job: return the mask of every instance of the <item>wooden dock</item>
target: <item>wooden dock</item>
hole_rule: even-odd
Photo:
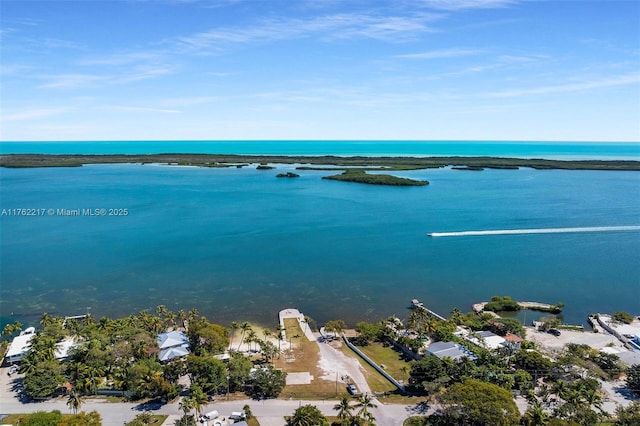
[[[411,300],[412,306],[412,308],[418,309],[422,309],[432,316],[440,320],[444,321],[448,320],[446,318],[438,314],[424,306],[424,304],[417,299],[413,299]]]

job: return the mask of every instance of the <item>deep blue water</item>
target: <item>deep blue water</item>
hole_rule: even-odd
[[[0,142],[0,153],[96,154],[210,153],[228,154],[299,155],[334,155],[345,156],[358,155],[381,156],[387,155],[422,156],[498,156],[530,158],[590,159],[594,158],[611,159],[640,159],[640,143],[629,143],[525,142],[461,141],[100,141],[88,142]]]
[[[248,168],[211,169],[152,165],[93,165],[75,168],[0,169],[0,209],[128,208],[127,217],[0,216],[0,311],[3,322],[17,319],[24,323],[35,322],[43,311],[64,316],[83,312],[89,307],[94,315],[126,315],[163,304],[174,310],[196,308],[219,323],[247,319],[273,326],[278,310],[295,306],[320,322],[340,318],[351,324],[395,314],[406,318],[409,299],[417,298],[445,316],[454,306],[468,311],[472,303],[500,294],[523,300],[566,303],[565,321],[584,324],[588,313],[624,310],[640,315],[640,232],[621,232],[429,238],[426,233],[468,230],[640,225],[640,172],[534,170],[530,169],[471,172],[440,169],[403,172],[396,175],[429,180],[430,186],[399,188],[361,185],[320,179],[327,172],[301,171],[298,179],[275,179],[277,172],[293,170],[293,166],[278,166],[277,170],[264,171]]]

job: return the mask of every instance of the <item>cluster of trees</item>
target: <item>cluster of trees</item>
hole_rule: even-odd
[[[618,311],[613,314],[612,317],[615,321],[622,323],[629,324],[633,322],[634,318],[632,315],[626,312],[622,311]]]
[[[338,403],[333,408],[336,412],[341,426],[348,426],[371,425],[375,424],[375,416],[371,413],[371,409],[378,407],[369,395],[363,395],[353,405],[351,398],[345,396],[340,399]],[[296,409],[292,416],[285,417],[287,426],[329,426],[330,424],[328,420],[316,406],[308,404],[300,407]]]
[[[521,309],[521,306],[517,302],[512,300],[510,296],[493,296],[490,301],[485,305],[484,310],[489,311],[497,312],[502,311],[517,311]]]
[[[253,361],[241,354],[231,350],[231,359],[226,363],[213,356],[222,353],[229,348],[229,330],[219,324],[211,323],[196,310],[174,313],[160,305],[154,315],[146,311],[120,319],[103,318],[97,321],[89,315],[79,320],[58,318],[47,314],[43,315],[40,322],[41,328],[32,339],[32,348],[21,362],[20,371],[25,374],[23,382],[24,393],[31,398],[47,398],[61,390],[61,384],[73,389],[75,395],[95,394],[102,388],[118,390],[131,399],[152,398],[173,399],[183,390],[177,381],[181,376],[189,375],[192,384],[191,393],[208,395],[230,391],[243,391],[252,396],[274,397],[284,388],[285,374],[269,365],[252,373]],[[159,351],[156,340],[158,332],[188,324],[186,331],[192,353],[185,358],[175,358],[165,363],[159,362],[157,355]],[[55,358],[56,344],[64,338],[72,338],[76,344],[67,360],[61,361]],[[256,342],[262,350],[265,362],[270,362],[279,351],[267,338],[266,332],[263,339]],[[242,324],[243,340],[247,342],[257,340],[250,326]],[[8,331],[16,332],[15,327]]]
[[[424,338],[456,342],[467,347],[478,357],[474,360],[464,357],[456,361],[449,358],[426,357],[411,363],[407,389],[413,393],[433,396],[443,408],[423,424],[518,424],[522,421],[528,424],[544,424],[537,421],[552,421],[556,424],[574,424],[589,425],[596,424],[606,416],[601,407],[600,381],[618,377],[626,369],[617,356],[601,352],[586,345],[570,344],[552,359],[537,351],[532,343],[525,341],[519,346],[511,346],[492,351],[477,347],[454,335],[457,326],[462,325],[474,330],[489,330],[500,335],[511,333],[525,337],[523,325],[515,319],[497,319],[488,314],[462,313],[455,308],[448,320],[439,320],[423,309],[412,309],[407,322],[407,327],[415,332],[412,337],[398,337],[397,331],[404,327],[396,318],[390,318],[374,323],[359,322],[356,327],[359,334],[356,344],[365,345],[371,341],[398,341],[418,353]],[[531,408],[522,420],[513,404],[513,391],[529,398]],[[640,393],[640,366],[626,370],[628,387]],[[500,311],[512,301],[507,297],[494,297],[493,303],[501,304]],[[473,395],[466,401],[463,395]]]

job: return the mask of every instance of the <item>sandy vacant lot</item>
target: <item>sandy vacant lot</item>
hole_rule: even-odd
[[[595,333],[588,331],[580,332],[582,331],[561,330],[561,335],[557,336],[544,332],[537,331],[530,327],[526,327],[526,338],[537,343],[541,348],[554,349],[560,349],[565,345],[569,343],[582,344],[588,345],[596,349],[600,349],[607,346],[614,346],[624,348],[617,338],[607,333]]]

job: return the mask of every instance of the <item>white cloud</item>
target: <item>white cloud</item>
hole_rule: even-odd
[[[518,0],[423,0],[423,3],[427,6],[436,9],[448,10],[452,11],[466,9],[476,9],[499,8],[509,6],[516,3]]]
[[[2,117],[2,122],[11,122],[18,121],[31,120],[48,117],[64,113],[68,111],[67,109],[57,108],[38,108],[8,113],[3,112]]]
[[[115,105],[102,107],[104,109],[109,111],[118,112],[123,112],[127,113],[132,112],[151,113],[174,114],[179,114],[183,112],[180,110],[172,109],[168,109],[148,107],[129,106]]]
[[[58,75],[42,76],[41,79],[48,81],[38,87],[42,88],[65,89],[86,87],[96,85],[97,83],[107,81],[108,77],[90,74],[62,74]]]
[[[439,15],[420,13],[403,16],[395,16],[349,13],[322,16],[306,19],[295,18],[289,19],[266,19],[246,27],[231,27],[216,29],[176,38],[170,42],[183,49],[192,50],[207,50],[222,51],[228,44],[239,43],[250,43],[307,37],[313,35],[329,39],[358,37],[365,38],[383,39],[389,41],[397,41],[407,38],[413,38],[419,33],[435,31],[428,24],[439,17]]]
[[[590,90],[616,86],[636,84],[640,84],[640,74],[636,73],[609,78],[573,83],[569,83],[558,85],[554,85],[522,89],[515,89],[488,93],[488,97],[503,98],[507,98],[532,95],[539,95]]]
[[[94,65],[109,66],[121,66],[144,61],[155,61],[161,59],[161,55],[157,53],[147,52],[134,52],[130,53],[125,53],[109,55],[80,60],[78,64],[82,66],[90,66]]]
[[[208,96],[204,96],[200,97],[193,97],[173,98],[165,99],[159,102],[159,104],[165,107],[169,108],[174,107],[172,108],[186,107],[205,104],[219,101],[223,98],[218,97]]]
[[[408,54],[396,55],[395,57],[399,58],[408,59],[429,59],[452,58],[472,55],[476,55],[484,53],[484,51],[480,50],[457,48],[452,48],[448,49],[441,49],[424,52]]]

